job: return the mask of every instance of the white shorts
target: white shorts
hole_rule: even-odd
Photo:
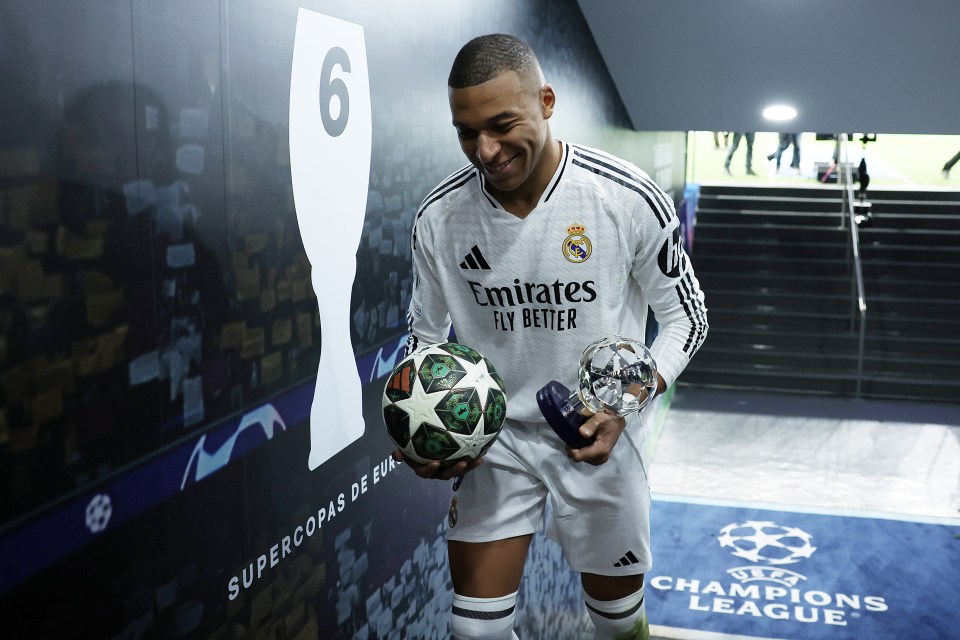
[[[447,539],[468,542],[486,542],[539,532],[543,527],[547,495],[551,498],[552,514],[546,534],[560,545],[568,564],[574,571],[614,576],[646,573],[651,567],[649,515],[650,493],[642,455],[643,433],[639,417],[632,416],[606,463],[599,466],[574,462],[567,457],[563,442],[546,423],[530,423],[507,420],[497,442],[488,451],[479,467],[464,476],[463,482],[453,496],[447,526]]]

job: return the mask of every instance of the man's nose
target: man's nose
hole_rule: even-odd
[[[481,162],[488,163],[496,159],[500,149],[500,145],[497,140],[484,132],[479,132],[477,140],[477,157]]]

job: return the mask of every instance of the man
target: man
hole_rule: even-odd
[[[747,146],[746,149],[746,171],[747,175],[754,176],[758,175],[752,170],[752,159],[755,136],[755,132],[734,132],[733,139],[726,156],[724,166],[724,171],[725,175],[731,175],[730,166],[733,156],[739,146],[741,138],[745,138]]]
[[[960,152],[959,152],[946,162],[942,169],[941,174],[944,179],[949,179],[949,174],[954,165],[956,165],[959,160],[960,162]]]
[[[547,496],[552,500],[553,518],[547,533],[558,541],[570,566],[580,573],[586,603],[600,638],[647,637],[642,575],[651,566],[648,519],[650,499],[641,453],[643,433],[639,419],[625,420],[611,413],[594,414],[581,428],[581,434],[596,441],[582,449],[569,449],[544,421],[536,405],[536,391],[553,378],[573,387],[582,350],[598,338],[617,334],[642,340],[648,303],[663,327],[652,349],[658,364],[660,392],[672,383],[704,339],[707,327],[703,297],[680,242],[679,223],[670,199],[640,169],[604,153],[553,139],[549,124],[557,100],[530,47],[515,37],[497,34],[470,40],[456,56],[448,81],[452,121],[470,164],[446,179],[423,202],[413,228],[414,288],[409,314],[411,333],[408,349],[446,340],[452,320],[458,340],[488,356],[506,381],[509,414],[499,439],[483,459],[442,469],[437,461],[423,466],[407,461],[422,478],[457,478],[447,536],[454,595],[452,625],[455,639],[511,639],[517,593],[532,535],[542,527]]]
[[[781,164],[781,156],[791,144],[793,147],[793,155],[790,166],[793,169],[799,172],[800,168],[800,160],[799,133],[784,133],[780,132],[778,139],[778,145],[775,151],[767,156],[767,161],[775,160],[776,171],[779,172]]]

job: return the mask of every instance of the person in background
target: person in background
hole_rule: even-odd
[[[952,168],[960,159],[960,152],[959,152],[944,164],[941,174],[944,179],[949,179],[949,173]]]
[[[799,143],[800,133],[780,133],[778,147],[773,153],[767,156],[767,161],[775,160],[776,167],[776,171],[779,172],[781,164],[781,156],[789,146],[793,145],[793,155],[791,161],[790,167],[798,172],[800,171],[800,150]]]
[[[752,168],[752,159],[755,136],[755,132],[735,132],[733,135],[733,140],[728,150],[724,165],[724,172],[727,176],[731,175],[730,166],[732,158],[739,145],[741,138],[746,138],[746,174],[753,176],[757,175]]]

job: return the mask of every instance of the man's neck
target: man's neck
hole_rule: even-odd
[[[527,182],[520,188],[507,192],[497,190],[489,184],[487,188],[505,210],[515,216],[522,219],[535,209],[547,187],[559,166],[562,156],[562,149],[560,141],[550,138],[546,145],[538,167]]]

